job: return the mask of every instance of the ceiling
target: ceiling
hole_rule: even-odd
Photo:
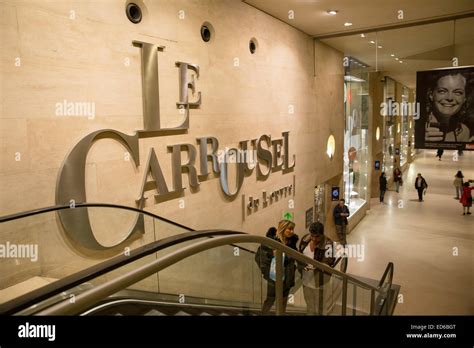
[[[347,56],[351,56],[368,65],[367,71],[382,71],[411,88],[415,87],[416,71],[452,66],[452,58],[457,57],[460,65],[474,65],[474,0],[304,0],[245,0],[243,1],[273,16],[339,50]],[[468,18],[432,23],[453,16],[467,16]],[[413,25],[419,22],[431,23],[386,30],[396,25]],[[404,19],[400,21],[397,17],[399,10],[403,10]],[[327,10],[338,10],[335,16],[328,15]],[[294,19],[288,19],[289,11],[294,11]],[[345,27],[344,22],[351,22],[353,26]],[[363,31],[366,37],[360,37]]]

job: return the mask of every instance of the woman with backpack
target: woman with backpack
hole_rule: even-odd
[[[261,246],[257,252],[256,259],[258,254],[263,255],[258,257],[262,265],[261,269],[265,279],[267,280],[267,297],[262,306],[262,315],[268,315],[275,301],[276,296],[275,279],[275,274],[272,270],[276,263],[275,252],[269,248],[262,246]],[[297,244],[299,237],[294,233],[295,223],[288,220],[282,220],[279,224],[274,239],[277,241],[297,251]],[[283,290],[283,312],[285,311],[290,290],[295,284],[295,274],[296,266],[295,261],[292,257],[285,256],[283,262],[284,269]]]
[[[463,179],[464,177],[461,171],[458,171],[456,175],[454,177],[453,185],[455,186],[456,192],[456,199],[460,199],[461,195],[462,197],[463,189]]]

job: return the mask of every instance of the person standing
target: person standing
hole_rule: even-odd
[[[257,249],[255,256],[255,260],[265,280],[269,281],[269,275],[271,262],[273,255],[273,249],[263,244]],[[266,237],[271,239],[275,239],[277,229],[274,227],[270,227],[266,233]]]
[[[428,186],[426,181],[422,176],[420,172],[419,174],[418,172],[417,177],[415,180],[415,187],[418,192],[419,203],[423,201],[423,194],[425,190],[426,190]]]
[[[439,161],[441,161],[442,156],[444,152],[444,150],[440,148],[440,149],[437,150],[437,151],[436,157],[439,157]]]
[[[396,167],[393,173],[394,181],[397,194],[399,191],[399,186],[403,184],[402,179],[402,173],[399,167]]]
[[[387,180],[383,171],[379,179],[380,193],[380,203],[384,204],[384,196],[387,189]],[[398,193],[398,190],[397,191]]]
[[[344,247],[346,244],[346,239],[348,220],[350,213],[348,208],[345,204],[345,199],[340,199],[338,204],[335,207],[333,211],[333,215],[336,227],[336,231],[340,242]]]
[[[279,223],[276,233],[275,240],[297,251],[297,244],[299,237],[294,233],[295,223],[288,220],[281,220]],[[295,277],[296,265],[294,259],[285,255],[283,262],[284,271],[283,288],[283,312],[285,312],[290,290],[295,284]],[[275,256],[276,253],[272,253],[271,262],[269,267],[269,278],[267,282],[267,297],[262,306],[262,315],[268,315],[275,301],[276,295],[275,279],[273,277],[272,279],[271,264],[272,263],[276,263]]]
[[[312,265],[304,264],[300,265],[302,273],[302,281],[304,298],[307,305],[307,314],[312,315],[323,314],[327,314],[330,303],[327,303],[328,295],[331,289],[329,287],[330,275],[314,268]],[[309,227],[309,233],[302,238],[299,247],[299,251],[310,258],[333,267],[335,260],[335,253],[333,241],[324,235],[324,225],[319,222],[314,222]]]
[[[462,195],[460,199],[460,202],[463,206],[463,215],[471,215],[470,209],[472,206],[472,196],[471,192],[474,188],[474,187],[470,187],[470,186],[469,182],[465,182],[463,186],[463,191]]]
[[[462,197],[463,189],[463,179],[464,177],[461,171],[458,171],[454,177],[453,185],[455,186],[456,194],[456,199],[460,199],[461,195]]]

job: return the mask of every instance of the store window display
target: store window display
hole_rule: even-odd
[[[366,201],[367,197],[368,135],[368,127],[363,121],[368,111],[367,106],[368,90],[367,73],[359,72],[356,77],[350,75],[346,75],[345,89],[347,94],[345,99],[346,123],[345,138],[344,143],[345,147],[344,156],[344,171],[345,199],[352,216]]]

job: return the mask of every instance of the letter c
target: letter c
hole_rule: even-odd
[[[87,155],[93,143],[98,140],[107,138],[116,140],[123,144],[130,153],[135,165],[139,166],[139,149],[138,134],[131,136],[112,129],[106,129],[90,133],[78,142],[67,156],[60,169],[56,190],[56,205],[68,205],[71,199],[78,203],[84,203],[88,200],[86,198],[85,177],[85,168]],[[93,233],[88,213],[88,208],[77,207],[58,211],[59,218],[67,236],[71,239],[87,249],[98,250],[107,250],[120,245],[125,242],[133,235],[144,232],[143,214],[138,214],[135,223],[125,238],[114,246],[104,246],[98,242]]]

